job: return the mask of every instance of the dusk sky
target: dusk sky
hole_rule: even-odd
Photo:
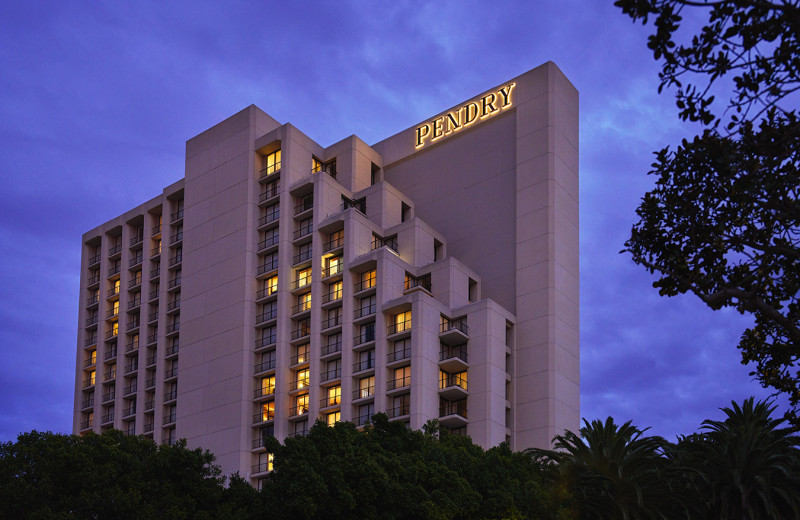
[[[161,193],[162,188],[183,177],[185,141],[253,103],[282,123],[289,122],[326,147],[354,133],[370,145],[545,62],[554,61],[580,92],[581,416],[591,420],[613,416],[618,422],[631,421],[671,440],[697,430],[704,418],[722,418],[719,408],[752,395],[768,397],[741,363],[736,344],[749,319],[731,311],[710,311],[693,295],[663,299],[651,285],[654,278],[620,252],[636,219],[635,208],[654,180],[646,175],[655,151],[693,133],[677,119],[672,92],[657,93],[659,67],[646,47],[647,30],[624,17],[611,0],[409,2],[400,0],[360,2],[307,1],[145,2],[65,2],[31,1],[0,4],[0,349],[0,442],[30,429],[71,432],[76,355],[81,234]]]

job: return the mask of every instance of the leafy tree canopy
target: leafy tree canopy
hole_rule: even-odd
[[[729,306],[754,318],[753,326],[743,331],[739,345],[743,364],[754,363],[754,374],[762,385],[787,395],[792,406],[786,417],[800,425],[800,203],[800,123],[796,109],[800,86],[800,8],[797,0],[618,0],[614,3],[635,21],[654,25],[647,44],[662,66],[659,89],[675,88],[679,118],[700,123],[703,131],[691,140],[683,140],[675,149],[665,148],[657,152],[650,174],[656,177],[655,189],[646,194],[637,212],[640,219],[625,246],[634,261],[660,276],[654,284],[667,297],[691,291],[714,310]],[[707,14],[707,22],[695,31],[685,28],[684,14]],[[721,92],[728,98],[725,102],[714,101]]]

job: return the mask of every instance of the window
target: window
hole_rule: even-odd
[[[307,218],[298,223],[298,227],[294,234],[295,239],[305,236],[311,233],[313,228],[313,218]]]
[[[275,405],[274,401],[263,402],[260,408],[260,417],[261,421],[265,421],[272,420],[274,417],[275,409]]]
[[[322,169],[323,164],[320,160],[315,157],[312,156],[312,173],[317,173],[321,171]]]
[[[341,404],[341,386],[338,385],[327,388],[327,397],[325,402],[325,406],[333,406]]]
[[[298,312],[308,311],[311,307],[311,292],[307,292],[298,296]]]
[[[376,269],[371,270],[363,273],[361,273],[359,285],[357,288],[357,291],[364,290],[370,288],[375,287],[376,277]]]
[[[280,216],[280,208],[279,204],[274,204],[265,208],[264,214],[260,220],[259,224],[265,224],[277,220]]]
[[[391,362],[409,358],[411,355],[411,339],[404,339],[397,341],[393,342],[390,348],[389,356],[388,360]]]
[[[96,381],[96,372],[95,370],[91,370],[89,373],[89,376],[88,381],[89,381],[89,385],[94,385]]]
[[[269,471],[273,471],[273,454],[269,453],[259,453],[258,469],[257,467],[258,472]]]
[[[118,321],[114,321],[113,323],[112,321],[111,332],[112,336],[114,336],[118,335],[119,331],[119,325]]]
[[[411,329],[411,311],[405,311],[407,312],[400,313],[394,316],[395,332],[402,332]]]
[[[133,273],[133,276],[132,285],[137,285],[141,284],[142,280],[142,271],[138,270]]]
[[[160,238],[156,238],[158,239],[154,239],[154,246],[152,252],[153,255],[157,255],[161,253],[162,251],[162,242]]]
[[[296,415],[300,415],[308,412],[309,394],[301,394],[296,397]]]
[[[271,295],[277,292],[278,288],[278,275],[271,277],[265,281],[265,289],[266,295]]]
[[[364,343],[370,342],[375,340],[375,322],[370,322],[360,326],[359,344]]]
[[[97,364],[96,363],[97,354],[96,350],[92,350],[90,354],[89,363],[91,365]]]
[[[370,422],[371,418],[374,414],[374,403],[369,403],[364,405],[359,406],[358,412],[357,425],[360,426]]]
[[[370,397],[374,395],[375,383],[375,376],[369,376],[359,380],[359,384],[357,397],[358,399]]]
[[[324,276],[331,276],[341,273],[343,265],[341,256],[333,256],[325,259],[325,272]]]
[[[364,298],[360,298],[359,307],[356,311],[356,318],[370,315],[376,313],[376,299],[375,294]]]
[[[305,363],[309,361],[309,344],[305,344],[299,345],[296,348],[294,359],[292,360],[293,364],[300,364]]]
[[[323,249],[328,250],[343,246],[344,236],[344,231],[345,230],[341,229],[336,231],[329,234],[328,241],[325,245]]]
[[[275,376],[269,376],[261,378],[261,385],[260,387],[261,391],[261,395],[270,395],[274,393],[275,389]]]
[[[396,417],[404,415],[408,415],[410,412],[410,394],[404,394],[393,398],[391,416]]]
[[[356,370],[364,370],[374,368],[375,364],[375,349],[369,349],[359,353],[359,361],[357,365]]]
[[[340,414],[339,410],[334,412],[328,413],[326,416],[326,422],[328,426],[332,426],[337,422],[339,422],[340,418]]]
[[[304,369],[296,372],[296,388],[299,389],[304,388],[308,386],[310,381],[310,369]]]
[[[265,156],[263,162],[262,176],[271,175],[281,170],[281,151],[280,149]]]
[[[119,294],[120,290],[120,280],[115,280],[112,285],[112,294]]]
[[[120,304],[119,300],[117,300],[113,302],[112,307],[112,314],[116,315],[117,314],[119,313]]]
[[[311,267],[297,271],[296,276],[296,280],[295,280],[297,288],[303,287],[309,285],[311,282]]]
[[[259,339],[259,346],[264,346],[274,344],[276,341],[277,336],[276,333],[276,329],[275,325],[270,327],[267,327],[261,330],[261,336]]]
[[[394,370],[393,388],[399,388],[404,387],[410,385],[411,379],[411,366],[404,366]]]
[[[338,300],[338,299],[342,298],[342,289],[343,285],[342,281],[338,281],[330,284],[329,286],[328,292],[326,296],[326,302]]]
[[[327,381],[341,377],[341,359],[335,359],[337,360],[328,361],[326,364],[326,372],[325,376],[323,380]]]

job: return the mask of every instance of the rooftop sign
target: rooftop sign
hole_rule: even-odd
[[[419,126],[415,130],[415,147],[419,149],[442,138],[450,135],[487,118],[497,114],[512,106],[511,92],[516,83],[510,83],[477,99],[466,103],[452,111]]]

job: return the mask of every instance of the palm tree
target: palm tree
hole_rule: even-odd
[[[785,420],[770,418],[776,407],[767,402],[757,402],[751,397],[740,406],[732,401],[732,408],[722,408],[727,417],[724,421],[705,420],[701,425],[702,432],[682,439],[678,446],[678,456],[684,463],[697,469],[701,477],[693,480],[697,491],[707,506],[707,517],[718,519],[776,520],[800,518],[800,437],[796,436],[791,428],[780,427]]]
[[[643,435],[646,430],[639,430],[628,421],[619,427],[609,416],[604,423],[598,420],[590,422],[585,420],[579,436],[569,431],[554,438],[554,450],[526,450],[531,456],[550,467],[550,474],[557,489],[566,487],[572,494],[581,519],[621,519],[625,520],[683,518],[689,517],[692,503],[680,477],[681,472],[672,459],[673,446],[661,437]]]

